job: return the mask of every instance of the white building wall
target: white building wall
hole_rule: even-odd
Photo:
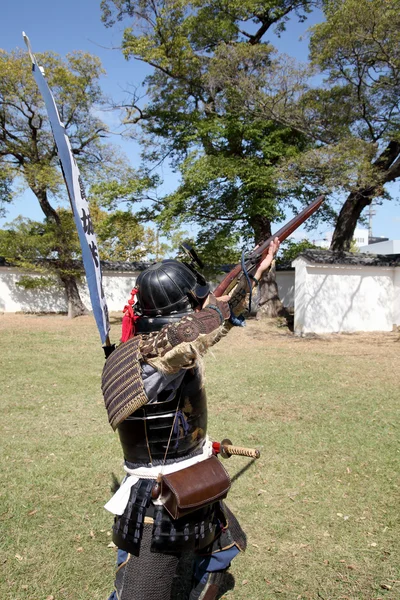
[[[26,290],[16,284],[22,276],[39,277],[39,275],[32,273],[25,273],[18,269],[4,267],[0,269],[0,312],[35,312],[62,313],[68,311],[67,297],[63,289],[56,284],[51,288]],[[109,311],[116,312],[122,311],[130,296],[138,273],[127,273],[103,272],[103,285],[108,305]],[[91,311],[91,305],[89,293],[86,283],[82,283],[79,287],[81,298],[86,307]]]
[[[341,265],[322,265],[309,263],[301,258],[294,260],[295,271],[277,272],[277,280],[280,296],[285,306],[295,308],[294,326],[296,334],[366,331],[391,331],[394,325],[400,325],[400,267],[372,267]],[[63,290],[57,286],[43,290],[26,290],[17,286],[16,283],[24,273],[14,268],[0,267],[0,312],[67,312],[67,300]],[[129,298],[138,273],[103,272],[104,287],[110,312],[121,312]],[[87,286],[82,286],[81,291],[83,300],[87,308],[91,308]]]
[[[299,257],[293,264],[296,270],[295,313],[295,334],[370,331],[391,331],[395,322],[394,279],[396,269],[392,267],[377,267],[341,265],[323,265],[310,263]]]
[[[368,244],[369,236],[369,230],[367,229],[356,228],[353,235],[353,240],[358,248],[359,248]],[[319,239],[314,239],[310,238],[310,240],[313,244],[322,248],[329,249],[332,241],[334,230],[330,230],[323,233],[323,237]]]
[[[393,288],[394,286],[393,293],[393,324],[400,327],[400,268],[394,268]]]
[[[276,274],[276,279],[278,287],[279,296],[282,302],[284,307],[289,308],[294,308],[295,288],[295,271],[291,271],[278,271]]]
[[[68,311],[67,299],[64,290],[55,283],[54,287],[38,290],[26,290],[16,284],[23,275],[28,275],[32,277],[40,277],[33,273],[24,273],[18,269],[6,267],[0,267],[0,312],[37,312],[60,313]],[[120,272],[103,271],[103,284],[108,306],[110,312],[121,312],[129,299],[139,272],[124,273]],[[277,272],[277,280],[280,297],[286,307],[294,307],[294,271],[288,272]],[[86,307],[91,311],[91,305],[89,293],[86,283],[82,283],[79,287],[81,298]],[[218,283],[214,282],[212,287]]]
[[[109,311],[112,312],[121,312],[131,296],[131,292],[134,285],[139,274],[139,272],[132,272],[128,273],[105,271],[103,274],[103,287]],[[81,298],[86,306],[91,307],[89,292],[86,285],[80,288]]]
[[[308,300],[307,289],[306,287],[308,282],[307,265],[304,260],[296,259],[292,264],[295,268],[295,285],[294,308],[294,332],[299,335],[305,333],[305,325],[307,317]]]
[[[67,300],[64,291],[55,284],[54,286],[41,290],[34,289],[28,290],[16,285],[23,275],[28,275],[34,277],[40,277],[36,274],[24,273],[17,269],[2,267],[0,270],[0,311],[5,312],[67,312]]]

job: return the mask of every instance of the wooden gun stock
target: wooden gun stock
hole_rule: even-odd
[[[247,257],[246,262],[250,261],[256,268],[261,261],[266,255],[271,243],[277,236],[280,242],[284,241],[288,237],[304,222],[313,214],[316,212],[323,202],[325,197],[321,195],[313,202],[280,229],[277,233],[270,237],[264,242],[255,248]],[[228,273],[215,289],[213,293],[216,297],[223,295],[227,290],[232,288],[242,271],[242,267],[239,263]]]

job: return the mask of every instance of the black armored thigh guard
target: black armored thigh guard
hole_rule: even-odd
[[[179,556],[175,554],[161,554],[151,552],[152,536],[152,525],[148,524],[144,525],[140,556],[130,555],[127,561],[120,566],[116,575],[115,585],[119,600],[187,600],[192,586],[193,555],[189,553]]]

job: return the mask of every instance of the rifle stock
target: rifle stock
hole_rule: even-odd
[[[270,237],[264,242],[252,250],[250,254],[247,258],[246,262],[250,261],[251,265],[248,270],[250,272],[256,269],[258,265],[266,255],[269,247],[273,240],[277,237],[281,243],[288,237],[304,222],[313,214],[316,212],[323,202],[325,197],[321,195],[313,202],[281,228],[277,233]],[[215,289],[213,293],[216,297],[223,295],[226,291],[234,286],[238,280],[242,272],[241,264],[238,264],[228,273]]]

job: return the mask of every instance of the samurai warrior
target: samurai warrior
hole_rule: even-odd
[[[208,348],[220,340],[246,313],[246,297],[271,264],[280,243],[276,237],[252,279],[238,285],[231,296],[214,297],[204,278],[190,263],[168,260],[152,265],[138,276],[132,297],[124,311],[122,342],[107,358],[102,377],[102,389],[110,425],[118,432],[123,452],[125,476],[118,490],[104,507],[114,515],[113,540],[118,548],[118,564],[114,591],[109,600],[217,600],[229,586],[227,570],[234,557],[246,547],[246,537],[235,517],[222,500],[228,476],[213,453],[213,446],[207,435],[207,406],[203,378],[202,357]],[[189,497],[185,510],[179,513],[181,500]],[[212,463],[214,467],[202,478],[201,471]],[[168,480],[169,494],[165,495],[164,486]]]

